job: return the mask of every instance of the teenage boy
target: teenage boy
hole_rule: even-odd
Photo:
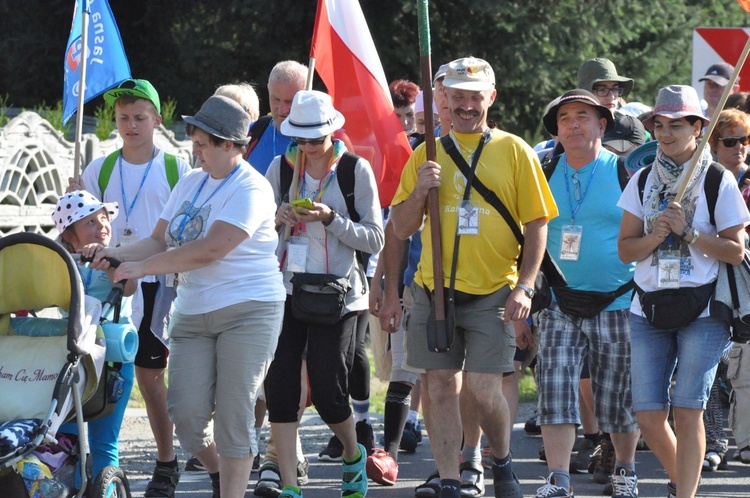
[[[118,202],[123,214],[112,222],[114,245],[132,243],[151,234],[177,180],[190,170],[190,166],[183,160],[159,150],[154,144],[154,132],[161,125],[160,100],[156,89],[146,80],[130,79],[104,94],[105,103],[114,107],[116,125],[123,142],[123,148],[109,155],[95,159],[85,168],[79,181],[71,178],[69,190],[85,189],[104,202]],[[168,416],[166,405],[167,391],[164,376],[169,349],[167,331],[168,316],[175,289],[166,286],[166,282],[154,276],[146,276],[141,282],[134,303],[133,318],[138,327],[137,316],[141,317],[139,329],[139,347],[135,362],[136,375],[157,447],[157,459],[153,476],[144,494],[144,498],[173,498],[179,478],[179,471],[173,444],[173,425]]]

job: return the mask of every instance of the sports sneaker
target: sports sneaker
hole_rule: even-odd
[[[589,472],[589,466],[596,447],[593,441],[584,437],[578,445],[579,448],[576,454],[570,459],[569,472],[572,473],[584,474]]]
[[[365,420],[355,423],[356,437],[357,435],[357,442],[365,448],[367,456],[371,455],[375,448],[373,429],[371,424]]]
[[[718,470],[727,470],[728,466],[726,460],[726,454],[720,454],[714,451],[709,451],[711,452],[706,453],[703,463],[702,472],[712,472]]]
[[[179,468],[161,466],[157,465],[154,470],[151,481],[149,483],[144,494],[144,498],[173,498],[175,495],[175,490],[180,478]]]
[[[416,449],[419,442],[417,435],[416,429],[413,423],[407,421],[405,425],[403,430],[402,435],[399,446],[400,449],[408,453],[414,453]]]
[[[537,423],[537,414],[535,409],[533,416],[525,422],[524,428],[525,432],[530,435],[541,435],[541,427]]]
[[[255,455],[254,459],[253,460],[253,464],[251,469],[251,473],[256,473],[259,471],[260,467],[260,455]]]
[[[611,496],[614,498],[637,498],[638,494],[637,482],[638,482],[637,478],[634,474],[630,474],[626,469],[620,467],[610,478],[613,490]]]
[[[273,461],[267,460],[260,466],[258,481],[254,490],[254,495],[267,498],[276,498],[282,493],[282,482],[279,468],[277,463]]]
[[[668,494],[667,498],[676,498],[677,494],[676,489],[676,485],[670,482],[668,484]]]
[[[307,458],[303,456],[303,460],[297,462],[297,486],[300,487],[305,485],[308,483],[309,479],[308,473],[309,469],[309,462]]]
[[[318,459],[322,461],[339,462],[341,461],[343,452],[343,445],[336,435],[332,436],[327,445],[319,454]]]
[[[594,481],[601,484],[605,484],[610,482],[610,477],[614,472],[615,455],[614,448],[611,441],[606,439],[601,439],[599,448],[597,449],[598,457],[595,462],[593,473],[592,471]]]
[[[372,455],[367,457],[366,468],[366,473],[368,478],[380,484],[387,486],[391,486],[395,484],[398,474],[398,465],[390,455],[389,453],[376,447]]]
[[[289,489],[284,489],[279,496],[279,498],[303,498],[303,494],[302,493],[298,493],[293,490]]]
[[[341,487],[341,498],[364,498],[367,493],[368,485],[366,470],[367,454],[366,449],[362,444],[358,444],[360,454],[360,458],[356,462],[349,464],[344,461],[342,465],[343,469],[343,475]]]
[[[185,463],[184,471],[189,472],[204,472],[207,470],[196,456],[191,456]]]
[[[572,488],[568,490],[555,484],[555,480],[551,472],[545,480],[545,484],[536,490],[535,498],[556,498],[560,497],[567,498],[573,498],[574,496]]]

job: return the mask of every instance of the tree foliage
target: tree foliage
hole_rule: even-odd
[[[557,95],[576,86],[576,70],[584,60],[599,56],[613,59],[620,73],[636,79],[630,99],[652,104],[659,87],[669,84],[690,84],[692,31],[698,26],[744,26],[748,19],[735,0],[559,0],[555,2],[536,0],[433,0],[430,4],[432,67],[466,54],[484,58],[491,62],[497,76],[498,98],[490,116],[502,127],[533,141],[544,137],[539,118],[545,105]],[[256,84],[263,111],[267,110],[265,83],[272,65],[283,59],[308,60],[316,6],[316,0],[224,0],[220,2],[179,2],[175,0],[110,0],[135,77],[150,79],[164,98],[175,98],[178,114],[192,114],[220,83],[247,81]],[[14,105],[31,107],[42,100],[53,102],[61,98],[63,57],[74,1],[52,0],[37,2],[22,0],[0,0],[0,15],[4,29],[0,44],[0,94],[8,93]],[[405,78],[420,82],[416,2],[399,0],[360,0],[388,79]]]

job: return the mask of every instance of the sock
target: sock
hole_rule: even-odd
[[[398,448],[403,430],[409,410],[411,386],[400,382],[390,382],[388,388],[384,405],[384,450],[390,453],[392,457],[397,461]]]
[[[360,451],[358,447],[358,453],[356,457],[354,459],[350,460],[342,456],[342,459],[345,464],[350,465],[359,462],[362,457],[361,449]]]
[[[600,433],[596,433],[592,434],[584,434],[584,438],[590,440],[595,445],[599,444],[600,437]]]
[[[409,410],[408,416],[407,418],[407,422],[411,422],[412,424],[416,426],[418,422],[418,412],[414,410]]]
[[[569,490],[570,486],[570,474],[566,471],[560,469],[552,470],[552,475],[554,480],[554,484],[559,487],[561,487],[566,490]]]
[[[616,459],[615,464],[615,472],[619,472],[619,469],[624,469],[627,471],[628,475],[635,475],[635,462],[633,461],[628,464],[626,464]]]
[[[178,467],[178,464],[176,456],[172,461],[167,462],[163,462],[158,460],[156,460],[156,466],[158,467],[169,468],[174,469]]]
[[[471,446],[465,445],[461,451],[461,462],[471,462],[481,467],[481,446]]]
[[[352,403],[354,419],[355,424],[361,421],[368,421],[369,408],[370,404],[369,398],[362,400],[356,400],[352,398]]]
[[[493,478],[496,481],[504,481],[511,480],[513,476],[511,461],[511,454],[509,453],[504,458],[500,459],[494,457],[492,466]]]
[[[208,474],[211,480],[212,484],[212,489],[220,489],[220,472],[215,472],[217,473],[210,473]]]
[[[283,488],[283,490],[289,490],[294,492],[294,493],[299,495],[301,493],[301,489],[297,487],[289,485],[285,485]]]
[[[296,454],[298,462],[303,462],[305,458],[301,443],[301,440],[298,433],[296,440]]]
[[[455,479],[440,479],[440,492],[439,496],[444,497],[460,497],[460,481]]]

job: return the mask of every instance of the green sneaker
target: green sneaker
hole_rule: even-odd
[[[367,453],[365,448],[362,444],[358,444],[360,453],[360,457],[356,462],[349,464],[342,457],[343,477],[341,488],[341,498],[363,498],[367,495],[368,485],[366,470]]]
[[[278,497],[279,498],[303,498],[303,495],[300,489],[300,492],[296,492],[296,491],[287,487],[286,486]]]

